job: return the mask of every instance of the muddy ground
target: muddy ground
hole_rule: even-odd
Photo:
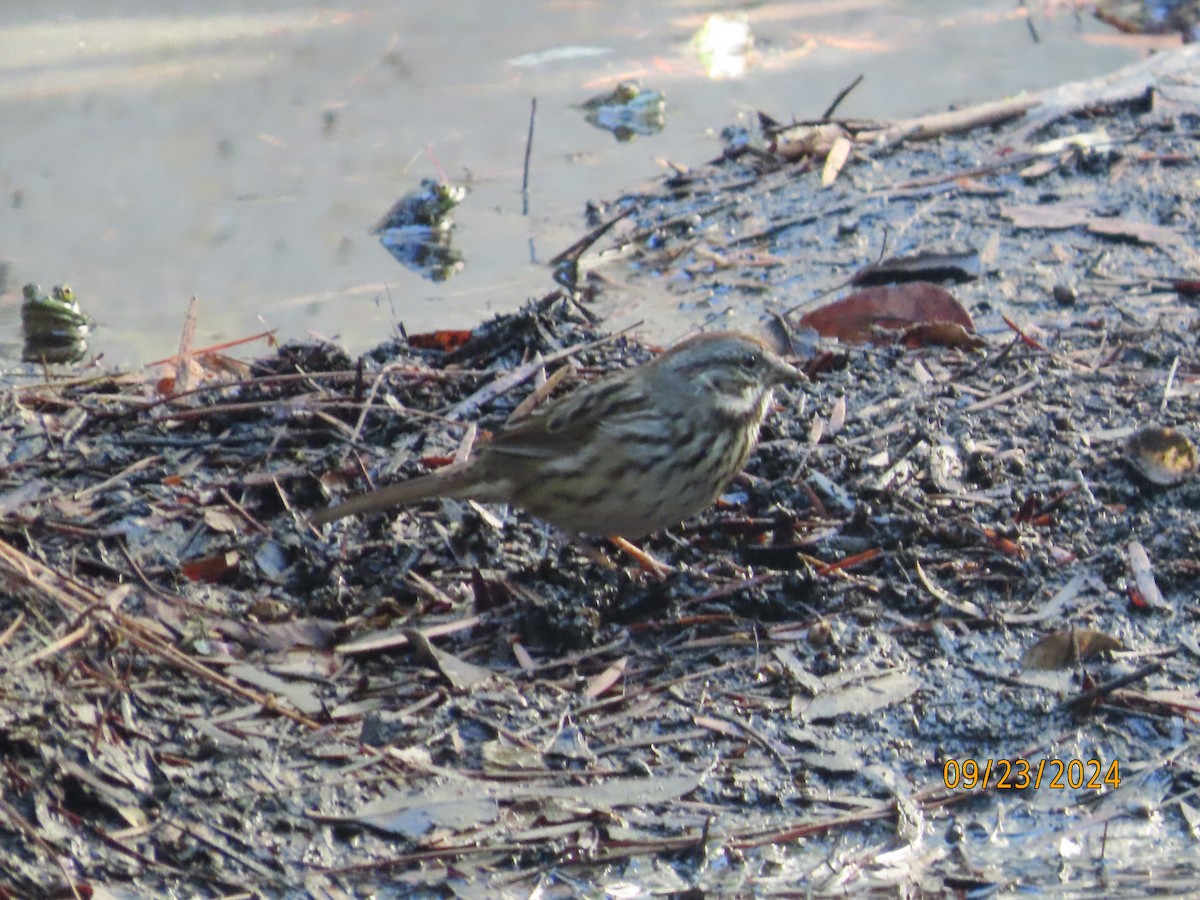
[[[1143,426],[1171,426],[1194,438],[1198,396],[1194,303],[1198,57],[1189,50],[1107,83],[1060,92],[995,124],[928,138],[912,124],[889,134],[851,123],[852,153],[831,187],[820,187],[823,161],[758,141],[611,204],[612,228],[589,235],[577,295],[558,291],[465,336],[390,342],[358,362],[331,346],[286,346],[242,368],[214,353],[181,365],[173,385],[153,371],[12,376],[3,392],[0,545],[0,889],[8,896],[466,896],[773,896],[880,891],[959,896],[1046,889],[1061,894],[1185,893],[1197,889],[1200,487],[1186,470],[1172,486],[1150,483],[1124,459],[1127,438]],[[644,545],[677,571],[656,578],[624,559],[608,569],[521,512],[446,501],[312,531],[304,514],[372,481],[409,476],[454,453],[468,422],[498,426],[548,371],[573,366],[563,384],[648,357],[652,349],[604,331],[594,293],[629,286],[661,281],[720,321],[735,321],[738,295],[769,293],[779,317],[753,326],[791,343],[812,381],[779,397],[753,461],[717,507]],[[816,342],[798,319],[881,252],[955,251],[978,258],[977,278],[948,287],[973,317],[981,345]],[[974,766],[988,769],[988,788],[970,786]],[[1043,665],[1056,633],[1060,668]]]

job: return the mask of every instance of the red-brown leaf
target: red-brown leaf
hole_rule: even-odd
[[[835,337],[844,342],[855,343],[891,339],[884,332],[902,330],[919,324],[950,323],[959,325],[967,332],[974,332],[973,320],[961,304],[947,290],[927,282],[914,282],[900,285],[871,287],[805,314],[800,320],[800,324],[814,329],[824,337]]]

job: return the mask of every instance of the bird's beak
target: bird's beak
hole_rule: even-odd
[[[774,355],[771,359],[771,374],[773,383],[782,385],[807,380],[802,371],[791,365],[780,357]]]

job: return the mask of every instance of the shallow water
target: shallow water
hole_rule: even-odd
[[[1142,51],[1056,3],[1028,21],[1014,2],[900,2],[896,0],[755,4],[592,2],[363,2],[315,7],[277,2],[178,4],[168,13],[152,0],[90,3],[62,0],[0,8],[0,105],[5,123],[0,182],[8,196],[0,223],[0,258],[7,266],[0,307],[4,346],[15,349],[21,284],[70,282],[87,310],[102,323],[91,346],[110,363],[130,364],[168,355],[175,347],[190,296],[200,298],[197,346],[275,328],[282,339],[334,335],[355,351],[374,345],[401,322],[411,331],[471,325],[553,287],[546,261],[583,234],[585,201],[613,197],[661,174],[665,160],[693,164],[720,153],[714,131],[757,108],[781,118],[819,116],[839,90],[861,73],[865,81],[838,109],[841,116],[894,118],[1094,75],[1134,60]],[[368,231],[391,203],[439,167],[452,179],[468,179],[471,193],[455,213],[455,242],[467,264],[442,284],[427,281],[400,266]],[[667,94],[667,129],[623,144],[586,122],[577,104],[632,77]],[[710,77],[690,41],[710,11],[746,12],[756,45],[739,77]],[[621,299],[665,338],[688,324],[668,298],[645,293]],[[522,213],[521,183],[530,101],[538,100],[527,216]]]

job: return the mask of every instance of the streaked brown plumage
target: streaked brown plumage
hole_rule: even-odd
[[[666,528],[706,508],[745,464],[753,448],[775,386],[800,379],[800,373],[755,338],[730,331],[691,337],[643,365],[617,372],[583,386],[499,431],[490,442],[482,444],[474,458],[410,480],[381,487],[312,515],[316,526],[355,514],[380,510],[437,496],[513,504],[569,532],[635,538]]]

